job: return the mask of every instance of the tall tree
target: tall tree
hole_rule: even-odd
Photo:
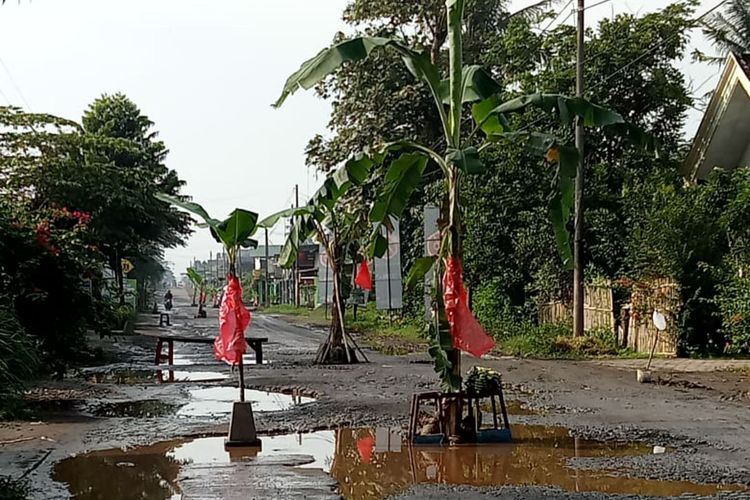
[[[84,150],[86,157],[86,168],[92,171],[91,181],[96,184],[77,194],[76,202],[94,215],[94,229],[102,242],[102,250],[107,256],[111,267],[115,272],[121,293],[124,283],[119,259],[142,256],[146,261],[150,256],[148,250],[154,246],[165,248],[181,244],[184,236],[190,233],[190,217],[183,212],[171,210],[167,204],[155,198],[155,193],[165,193],[176,197],[183,183],[174,171],[164,165],[168,151],[153,129],[153,124],[132,101],[122,94],[104,95],[93,102],[85,112],[82,121],[84,133]]]
[[[718,50],[721,56],[726,56],[730,51],[742,54],[750,51],[750,0],[729,0],[720,12],[711,13],[702,23],[704,33]],[[699,52],[695,52],[699,57],[718,62],[723,61],[723,57],[718,57],[706,56]]]
[[[588,134],[595,147],[586,152],[586,196],[589,215],[585,235],[585,259],[591,275],[613,279],[636,271],[625,250],[649,192],[679,183],[677,171],[684,151],[683,127],[687,109],[691,102],[684,76],[675,65],[685,53],[692,8],[689,3],[681,2],[654,13],[638,16],[623,14],[604,20],[587,34],[587,75],[591,97],[652,132],[660,143],[660,158],[626,147],[621,139],[592,130]],[[467,250],[467,280],[476,288],[496,279],[510,304],[529,314],[535,303],[569,297],[569,277],[554,251],[548,229],[549,223],[542,215],[549,184],[553,181],[553,174],[537,168],[537,159],[518,147],[486,152],[483,158],[489,169],[485,174],[468,180],[466,194]],[[504,37],[498,38],[484,55],[485,62],[498,71],[509,75],[511,86],[526,92],[537,91],[571,93],[575,84],[575,28],[564,25],[546,34],[537,34],[529,23],[517,19],[509,25]],[[568,133],[551,120],[535,117],[541,130],[562,134]],[[660,46],[660,51],[650,50],[654,43]]]

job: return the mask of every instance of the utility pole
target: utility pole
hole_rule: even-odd
[[[584,207],[583,203],[584,183],[584,129],[582,120],[579,116],[576,120],[575,133],[575,144],[579,154],[579,162],[577,166],[575,185],[574,220],[574,255],[573,300],[573,336],[582,336],[584,332],[584,264],[583,259]],[[577,46],[576,69],[576,97],[582,97],[584,93],[584,0],[577,0]]]
[[[268,232],[268,228],[265,228],[265,250],[264,279],[264,303],[266,307],[270,307],[269,286],[269,247]]]
[[[298,247],[298,252],[297,259],[295,259],[295,263],[297,263],[295,267],[295,274],[294,278],[295,288],[295,306],[298,307],[300,306],[300,271],[298,263],[299,251]],[[295,184],[295,208],[299,208],[299,188],[298,184]],[[304,242],[299,243],[303,244]]]

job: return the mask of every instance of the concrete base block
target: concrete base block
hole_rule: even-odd
[[[260,440],[257,436],[251,404],[250,402],[234,402],[231,418],[228,437],[225,441],[225,447],[253,447],[260,446]]]

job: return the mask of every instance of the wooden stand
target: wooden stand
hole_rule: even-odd
[[[446,415],[445,409],[451,405],[455,405],[457,398],[461,413],[462,433],[459,437],[461,443],[497,443],[510,442],[512,438],[504,396],[501,388],[490,393],[479,395],[469,394],[462,392],[447,393],[433,392],[414,394],[412,398],[409,431],[409,441],[415,444],[443,444],[451,442],[454,437],[448,436],[446,432]],[[435,407],[434,415],[437,422],[437,432],[421,433],[419,428],[419,417],[424,402],[432,402]],[[481,403],[488,399],[492,416],[491,427],[482,427],[482,407]]]

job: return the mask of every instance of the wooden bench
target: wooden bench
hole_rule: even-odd
[[[170,321],[170,313],[160,312],[159,316],[159,327],[167,326],[171,326]]]
[[[174,342],[209,344],[214,344],[214,338],[210,337],[196,337],[174,336],[157,336],[155,363],[157,365],[167,361],[169,365],[173,365],[174,346]],[[264,343],[268,342],[268,338],[262,338],[254,337],[252,338],[246,338],[247,344],[255,351],[256,364],[263,364],[263,352],[262,347]],[[167,354],[164,354],[163,350],[165,343],[167,347]]]

